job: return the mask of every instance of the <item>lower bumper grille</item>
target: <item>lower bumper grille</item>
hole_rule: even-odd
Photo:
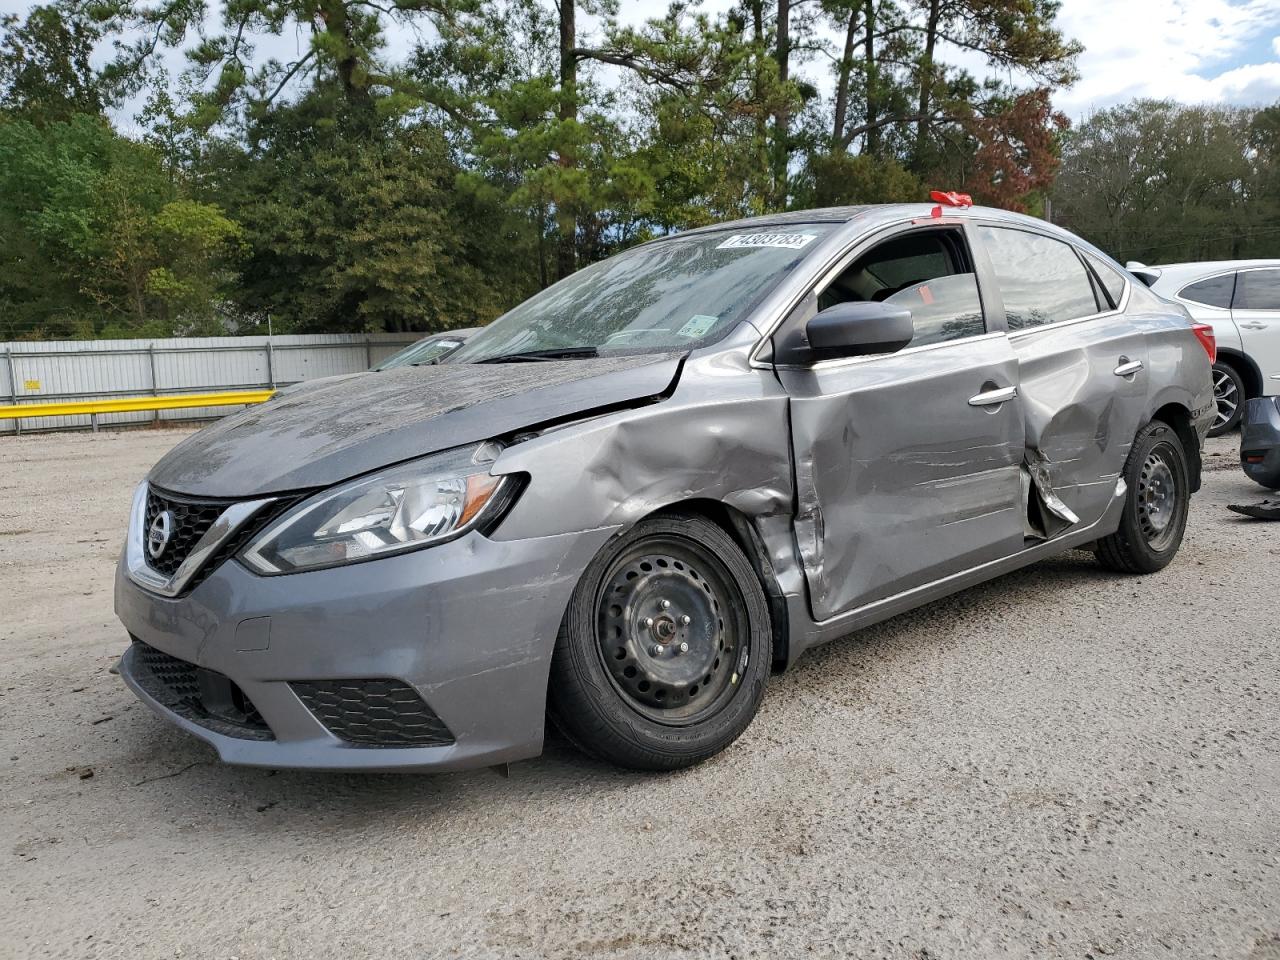
[[[316,718],[333,734],[343,740],[360,745],[393,747],[446,745],[456,742],[452,732],[412,687],[398,680],[372,679],[301,682],[292,682],[290,686]]]
[[[131,658],[134,679],[155,700],[185,719],[226,736],[262,741],[275,739],[272,732],[250,700],[235,683],[219,673],[196,666],[134,639]]]

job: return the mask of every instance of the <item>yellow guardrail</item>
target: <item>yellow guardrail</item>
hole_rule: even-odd
[[[102,414],[255,404],[268,400],[276,392],[270,388],[262,390],[115,398],[98,400],[5,405],[0,407],[0,420],[80,415],[90,415],[93,429],[97,430],[97,417]]]

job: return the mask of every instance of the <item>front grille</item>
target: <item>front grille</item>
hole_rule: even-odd
[[[159,493],[149,486],[143,529],[144,545],[155,518],[167,509],[174,518],[172,533],[161,554],[157,557],[148,554],[148,563],[154,569],[167,577],[172,576],[186,559],[192,550],[230,503],[227,501],[189,500]]]
[[[313,714],[336,736],[346,741],[366,746],[434,746],[454,743],[455,738],[447,726],[410,685],[391,679],[294,682],[289,685]]]
[[[170,540],[158,558],[146,554],[148,566],[167,577],[171,577],[225,509],[236,501],[228,500],[194,500],[159,491],[149,486],[142,536],[145,550],[148,532],[156,516],[164,510],[170,510],[175,518]],[[224,541],[191,576],[183,586],[183,594],[188,593],[210,576],[221,564],[234,555],[270,523],[299,501],[303,494],[279,497],[248,519]]]
[[[195,665],[157,649],[135,638],[132,649],[133,677],[151,697],[180,716],[223,735],[252,740],[274,740],[274,735],[252,702],[234,682],[221,674]]]

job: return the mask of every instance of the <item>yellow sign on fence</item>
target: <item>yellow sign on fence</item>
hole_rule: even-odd
[[[39,391],[41,388],[41,381],[33,379],[24,380],[24,389],[28,391]]]

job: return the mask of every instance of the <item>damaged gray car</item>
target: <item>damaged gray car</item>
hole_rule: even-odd
[[[584,752],[632,768],[671,770],[721,752],[752,722],[769,679],[810,647],[1073,547],[1094,551],[1105,568],[1136,574],[1160,570],[1176,555],[1200,474],[1200,444],[1214,417],[1210,335],[1081,239],[1038,220],[987,208],[895,205],[795,212],[701,229],[642,245],[576,273],[499,318],[439,364],[346,379],[229,416],[178,444],[138,487],[115,590],[116,611],[132,638],[119,669],[131,689],[160,716],[212,744],[224,761],[269,767],[435,771],[505,763],[539,754],[547,716]]]

